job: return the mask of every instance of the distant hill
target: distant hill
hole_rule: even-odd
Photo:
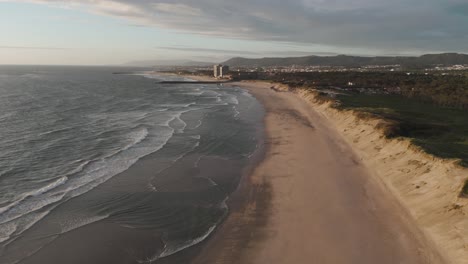
[[[215,63],[208,62],[204,62],[185,60],[145,60],[143,61],[136,61],[125,63],[125,66],[134,66],[143,67],[164,66],[203,66],[201,67],[210,66],[214,64]]]
[[[446,65],[468,64],[468,55],[455,53],[445,53],[443,54],[429,54],[418,57],[402,57],[398,56],[394,57],[389,56],[367,57],[342,55],[334,56],[314,56],[296,57],[274,58],[266,58],[252,59],[239,57],[233,58],[223,63],[232,67],[258,67],[281,66],[290,66],[294,65],[303,66],[336,66],[355,67],[369,65],[393,65],[398,64],[410,68],[417,68],[428,67],[436,65]]]

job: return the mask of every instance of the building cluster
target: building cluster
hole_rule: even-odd
[[[214,77],[216,78],[220,78],[227,77],[227,75],[229,72],[229,66],[223,65],[214,65]]]
[[[453,71],[468,70],[468,65],[453,65],[449,66],[437,66],[431,69],[425,69],[428,71]]]

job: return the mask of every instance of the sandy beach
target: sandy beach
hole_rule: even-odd
[[[421,230],[409,212],[378,177],[373,177],[373,173],[358,156],[332,123],[296,94],[271,90],[268,82],[244,82],[235,84],[246,88],[264,105],[266,112],[265,121],[265,156],[250,176],[244,179],[230,201],[231,212],[218,231],[206,244],[193,263],[333,263],[383,263],[448,263],[425,232]]]

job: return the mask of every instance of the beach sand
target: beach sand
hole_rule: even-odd
[[[297,94],[272,90],[268,82],[244,82],[236,84],[249,90],[265,107],[265,157],[249,177],[245,177],[229,202],[231,212],[219,229],[205,244],[192,263],[253,263],[257,264],[276,263],[313,263],[324,264],[357,263],[361,264],[430,263],[447,263],[432,241],[419,227],[409,212],[378,177],[373,177],[373,171],[368,168],[338,131],[334,125]]]

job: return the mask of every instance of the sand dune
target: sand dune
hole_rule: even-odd
[[[357,153],[361,161],[372,171],[372,175],[381,180],[392,193],[409,212],[419,226],[435,243],[452,263],[468,263],[468,199],[459,197],[460,192],[464,182],[468,175],[468,169],[460,167],[452,160],[445,160],[431,156],[412,144],[406,139],[386,139],[376,128],[381,120],[373,119],[361,119],[352,111],[341,111],[331,108],[329,104],[323,104],[316,101],[312,93],[303,90],[296,93],[311,104],[313,108],[331,122]]]

